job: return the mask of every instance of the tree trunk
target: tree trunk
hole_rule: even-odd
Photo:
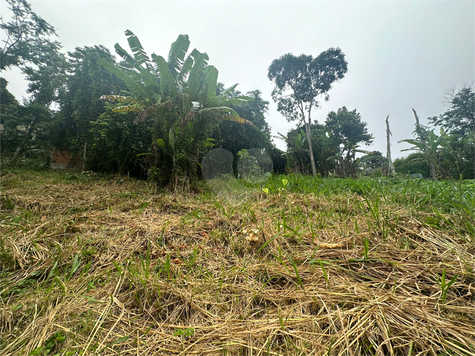
[[[85,169],[86,155],[87,144],[87,140],[86,139],[84,146],[83,157],[83,161],[82,170],[84,173]]]
[[[16,165],[17,161],[20,156],[20,155],[24,150],[26,146],[29,139],[30,139],[34,129],[40,117],[36,117],[35,119],[27,130],[23,139],[19,146],[15,152],[11,160],[10,161],[10,165],[12,166]]]
[[[431,178],[435,180],[436,178],[437,180],[437,168],[433,160],[433,159],[430,158],[429,161],[430,166],[430,170]]]
[[[312,169],[312,173],[314,177],[317,175],[316,171],[316,167],[314,158],[312,145],[311,134],[310,122],[310,118],[309,117],[309,122],[305,124],[306,128],[307,138],[309,149],[311,165]]]
[[[390,144],[390,136],[391,134],[389,126],[389,114],[386,119],[386,127],[387,145],[387,149],[388,169],[388,174],[394,174],[395,172],[391,157]]]

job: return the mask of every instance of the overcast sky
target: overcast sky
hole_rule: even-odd
[[[286,53],[316,55],[332,47],[340,47],[346,56],[349,73],[330,90],[330,100],[313,113],[312,119],[323,124],[328,113],[344,106],[351,110],[356,109],[376,139],[368,149],[386,153],[385,118],[389,114],[392,134],[392,157],[401,157],[409,153],[399,151],[410,146],[396,142],[411,137],[415,122],[410,108],[416,109],[422,123],[427,123],[427,118],[443,113],[446,108],[445,93],[451,88],[473,83],[475,79],[475,1],[222,1],[58,0],[29,0],[35,12],[55,27],[64,51],[71,51],[78,47],[102,44],[112,52],[115,42],[128,49],[124,30],[129,29],[138,36],[147,53],[167,55],[171,44],[179,34],[189,34],[191,47],[206,52],[219,71],[219,79],[228,86],[239,82],[238,89],[243,92],[259,89],[271,104],[267,119],[273,134],[284,133],[295,126],[278,113],[271,97],[272,84],[267,77],[267,69],[273,60]],[[17,70],[10,70],[1,74],[9,81],[9,90],[19,99],[26,95],[26,84]],[[1,0],[1,13],[6,14],[6,2]],[[285,143],[276,139],[277,146],[285,150]]]

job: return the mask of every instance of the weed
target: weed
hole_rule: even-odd
[[[442,304],[444,304],[447,296],[447,293],[449,289],[456,281],[458,276],[456,274],[447,284],[446,279],[446,268],[444,267],[442,275],[438,281],[441,291],[441,297],[440,297]]]

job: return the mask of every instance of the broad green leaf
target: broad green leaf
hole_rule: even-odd
[[[207,53],[202,53],[195,49],[190,53],[194,60],[194,63],[189,75],[188,80],[188,92],[192,100],[195,100],[199,91],[201,82],[207,63],[208,59],[209,59]]]
[[[136,64],[133,57],[124,49],[117,43],[116,43],[114,47],[117,54],[128,64],[133,67],[137,66],[136,65]]]
[[[126,341],[131,337],[127,335],[127,336],[120,337],[120,338],[110,343],[109,346],[110,346],[121,343]]]
[[[176,41],[172,43],[169,54],[168,59],[168,66],[172,75],[174,79],[177,79],[179,73],[180,73],[183,66],[184,60],[190,44],[190,41],[188,35],[179,35]]]
[[[175,81],[165,60],[162,56],[158,56],[152,53],[152,59],[157,66],[161,76],[160,81],[160,90],[162,94],[166,94],[168,90],[173,98],[177,96]]]
[[[139,97],[149,101],[152,99],[143,84],[135,78],[134,78],[128,73],[123,69],[116,66],[102,59],[98,59],[98,63],[111,73],[115,75],[125,83],[129,89],[138,95]]]
[[[172,128],[170,128],[169,133],[169,142],[171,147],[174,152],[175,150],[175,136],[174,129]]]
[[[78,254],[76,254],[74,258],[70,273],[70,277],[75,273],[80,266],[81,265],[81,261]]]
[[[216,140],[212,138],[208,138],[208,140],[207,138],[204,144],[205,147],[213,147],[215,146],[215,142]]]
[[[134,35],[132,31],[126,29],[125,33],[130,48],[133,54],[135,60],[140,67],[143,63],[144,64],[148,65],[149,59],[144,50],[137,36]]]
[[[219,73],[216,67],[212,66],[208,65],[210,66],[207,66],[205,71],[206,83],[208,84],[207,93],[206,98],[207,96],[207,100],[212,100],[210,99],[216,96],[216,89],[218,78],[218,73]]]
[[[179,91],[182,92],[182,88],[184,84],[184,82],[191,70],[193,66],[194,61],[191,55],[189,56],[188,56],[183,65],[180,71],[177,76],[176,82],[177,84],[177,88],[180,88]]]

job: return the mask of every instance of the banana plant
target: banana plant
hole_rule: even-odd
[[[102,96],[104,100],[119,103],[112,111],[119,112],[138,112],[136,123],[148,117],[155,117],[155,131],[154,146],[171,153],[173,160],[171,171],[175,171],[174,167],[180,159],[193,161],[185,166],[193,168],[198,160],[199,151],[208,137],[206,131],[218,120],[234,121],[242,124],[253,125],[250,121],[241,117],[227,105],[243,103],[253,98],[232,95],[237,85],[231,87],[220,94],[216,93],[218,78],[218,69],[208,64],[208,55],[195,49],[187,56],[190,43],[188,35],[181,35],[172,43],[167,60],[162,56],[154,54],[149,57],[144,50],[138,38],[128,29],[125,33],[131,51],[131,55],[119,45],[115,45],[116,53],[124,60],[118,65],[101,62],[104,67],[124,81],[130,91],[130,97],[120,96]],[[180,174],[189,174],[182,169]]]
[[[406,151],[415,150],[423,153],[428,164],[429,164],[431,177],[436,180],[438,176],[438,152],[441,147],[445,147],[450,137],[445,132],[441,127],[440,131],[440,135],[435,134],[433,129],[431,130],[419,124],[419,119],[415,110],[412,108],[416,123],[414,132],[415,138],[413,139],[408,139],[400,140],[399,143],[404,142],[411,144],[413,147],[400,151]]]
[[[283,140],[287,143],[288,152],[291,156],[295,171],[303,173],[306,171],[302,156],[308,156],[308,148],[305,147],[305,143],[307,139],[307,136],[304,129],[300,128],[300,129],[296,135],[292,137],[286,136],[280,133],[277,134],[280,136],[275,136],[275,138],[279,138]]]
[[[125,112],[129,111],[142,112],[151,106],[157,106],[167,102],[177,106],[182,117],[186,115],[192,110],[199,114],[200,110],[212,108],[216,118],[234,121],[244,124],[253,125],[250,121],[243,119],[227,105],[243,103],[253,99],[245,96],[230,97],[237,84],[217,96],[216,89],[218,77],[218,71],[214,66],[208,65],[209,56],[194,49],[188,57],[186,56],[190,43],[188,35],[179,35],[176,41],[172,43],[167,61],[160,55],[152,54],[150,59],[144,50],[138,38],[129,29],[125,33],[132,52],[132,56],[118,44],[114,45],[116,52],[124,61],[117,66],[102,60],[101,65],[124,81],[131,92],[131,98],[120,96],[103,96],[103,100],[126,102],[126,105],[116,107],[112,111],[119,112]]]

